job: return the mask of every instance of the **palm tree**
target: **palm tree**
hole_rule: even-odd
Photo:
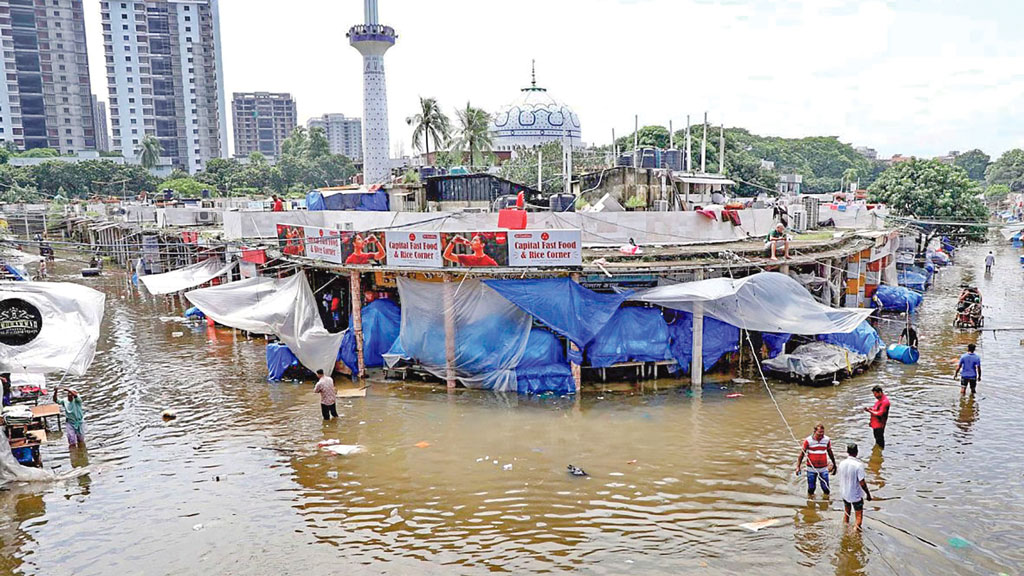
[[[425,98],[421,96],[420,101],[421,110],[418,114],[406,118],[407,123],[415,128],[412,136],[413,144],[417,151],[421,149],[421,140],[425,143],[427,161],[430,162],[430,144],[433,139],[435,151],[448,144],[451,129],[449,119],[442,111],[435,98]]]
[[[492,150],[492,136],[490,132],[490,115],[484,110],[472,107],[468,101],[465,109],[457,110],[457,117],[459,124],[455,141],[453,146],[455,150],[461,153],[468,153],[471,165],[479,166],[484,163],[483,157],[485,153],[489,155]]]
[[[137,151],[141,165],[149,171],[159,163],[159,158],[163,151],[162,147],[158,139],[152,135],[145,135],[142,140]]]

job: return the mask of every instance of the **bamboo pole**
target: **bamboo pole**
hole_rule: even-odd
[[[364,343],[362,325],[361,305],[362,299],[361,277],[358,271],[354,270],[349,271],[351,304],[353,321],[353,326],[356,343],[357,359],[358,379],[362,382],[365,378]]]
[[[443,274],[444,287],[443,298],[445,329],[446,377],[447,386],[449,390],[456,388],[456,378],[455,329],[455,289],[451,272]]]
[[[581,390],[582,373],[581,372],[581,365],[575,362],[571,362],[571,371],[575,387],[575,391],[578,397]],[[571,276],[573,282],[579,283],[580,277],[580,273],[573,273]],[[576,344],[570,340],[570,347],[573,352],[578,353],[580,352]]]
[[[703,341],[703,324],[704,319],[703,304],[700,302],[695,302],[693,307],[692,324],[692,335],[691,384],[695,387],[700,387],[702,384],[702,378],[703,368],[702,363]],[[699,269],[695,271],[695,280],[699,281],[704,279],[704,269]]]

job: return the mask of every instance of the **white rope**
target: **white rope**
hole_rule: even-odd
[[[752,355],[764,385],[781,418],[795,443],[798,441],[790,425],[785,417],[768,384],[765,376],[761,367],[761,364],[749,335],[749,331],[745,330],[748,343],[752,351]]]

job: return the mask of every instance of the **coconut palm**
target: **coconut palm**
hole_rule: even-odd
[[[142,140],[137,151],[141,165],[149,171],[159,163],[159,158],[163,151],[162,147],[158,139],[152,135],[145,135]]]
[[[461,153],[468,153],[470,164],[474,166],[483,165],[485,153],[489,156],[492,150],[492,137],[490,131],[490,115],[482,109],[472,107],[468,101],[465,109],[457,110],[457,117],[459,125],[453,147],[457,151]]]
[[[430,145],[432,139],[436,151],[448,143],[451,131],[449,118],[443,112],[437,103],[435,98],[425,98],[421,96],[420,101],[421,110],[418,114],[406,118],[407,124],[415,127],[412,137],[414,149],[421,150],[421,140],[425,145],[425,149],[428,162],[430,158]]]

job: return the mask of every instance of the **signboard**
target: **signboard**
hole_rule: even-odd
[[[303,232],[305,243],[305,256],[311,259],[340,264],[343,262],[342,256],[341,237],[341,232],[335,230],[313,227],[304,227]]]
[[[148,266],[147,273],[152,274],[163,273],[163,268],[160,257],[159,237],[155,235],[145,235],[142,239],[142,252],[144,261]]]
[[[10,346],[19,346],[27,344],[38,336],[42,327],[42,316],[38,308],[27,301],[17,298],[10,298],[0,301],[0,343]]]
[[[264,202],[258,201],[249,201],[246,206],[246,210],[253,211],[264,211],[266,206]]]
[[[464,268],[477,267],[507,267],[509,262],[508,245],[508,232],[504,231],[487,232],[481,231],[472,232],[441,233],[442,258],[446,267]]]
[[[305,256],[305,231],[303,226],[280,224],[277,225],[277,234],[280,248],[283,254],[294,256]]]
[[[441,246],[440,233],[417,231],[413,232],[397,231],[389,231],[384,233],[387,265],[402,268],[439,268],[443,265]]]
[[[364,265],[383,264],[386,257],[385,244],[378,239],[378,234],[363,232],[340,232],[340,254],[341,262],[350,265]]]
[[[577,267],[582,265],[582,234],[580,230],[520,230],[509,231],[508,264],[513,267]]]

